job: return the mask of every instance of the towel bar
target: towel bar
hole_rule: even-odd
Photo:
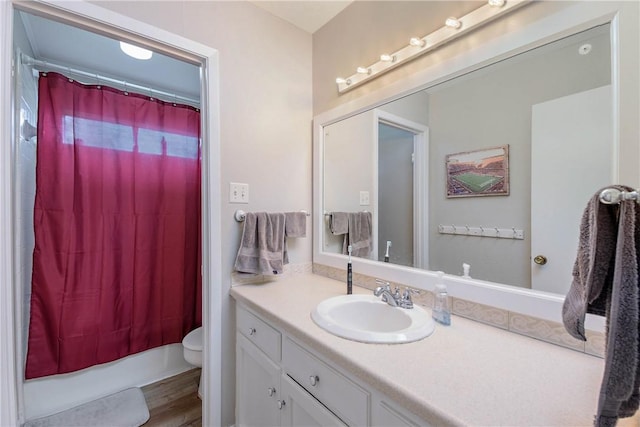
[[[245,220],[246,216],[246,212],[242,210],[236,210],[234,214],[235,221],[242,222]],[[301,210],[299,211],[303,213],[307,216],[310,216],[310,212],[309,214],[306,210]]]
[[[600,194],[599,198],[601,203],[608,204],[618,204],[624,201],[629,200],[633,200],[639,202],[640,198],[640,194],[637,190],[629,192],[622,191],[615,188],[608,188],[603,190]]]
[[[327,216],[331,216],[332,213],[327,211],[324,211],[324,215],[325,217]],[[369,211],[366,210],[364,210],[360,212],[366,213]]]

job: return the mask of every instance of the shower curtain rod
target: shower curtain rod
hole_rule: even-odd
[[[130,88],[150,93],[150,96],[162,99],[171,102],[180,101],[195,106],[200,106],[200,101],[195,99],[190,98],[163,91],[157,90],[152,88],[134,84],[93,73],[46,61],[39,60],[32,58],[24,53],[20,53],[20,59],[22,64],[26,65],[30,65],[42,71],[51,70],[55,70],[66,71],[73,74],[96,79],[102,81],[122,86],[128,89]]]

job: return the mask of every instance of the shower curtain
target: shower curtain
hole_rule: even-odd
[[[97,85],[88,86],[51,72],[41,73],[39,82],[36,193],[34,215],[35,247],[33,257],[32,291],[26,372],[26,379],[69,372],[108,362],[161,345],[180,342],[185,334],[201,324],[200,227],[200,115],[197,109]]]

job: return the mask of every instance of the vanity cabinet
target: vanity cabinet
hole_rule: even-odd
[[[388,426],[426,426],[424,422],[407,413],[401,407],[374,390],[369,390],[316,355],[284,332],[276,329],[243,306],[237,305],[236,382],[236,425],[241,426]]]

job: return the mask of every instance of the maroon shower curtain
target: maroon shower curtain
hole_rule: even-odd
[[[41,73],[39,84],[37,158],[36,175],[37,185],[34,214],[35,241],[26,379],[68,372],[111,361],[158,346],[180,342],[184,335],[201,324],[200,237],[200,114],[196,108],[169,103],[103,86],[84,85],[56,73]]]

